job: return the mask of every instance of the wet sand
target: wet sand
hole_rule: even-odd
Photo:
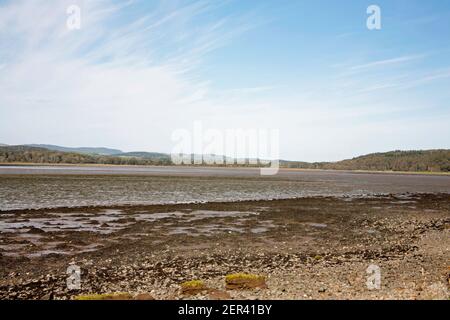
[[[77,294],[118,292],[149,293],[157,299],[206,299],[210,298],[245,299],[414,299],[449,299],[450,253],[450,195],[446,193],[423,194],[413,193],[398,193],[384,195],[309,197],[283,200],[227,202],[195,204],[112,206],[3,211],[0,215],[0,299],[69,299]],[[268,288],[251,290],[224,290],[224,275],[237,272],[250,272],[266,276]],[[200,278],[216,291],[214,297],[206,293],[187,297],[180,293],[180,282]],[[72,264],[82,267],[81,290],[69,290],[66,285],[66,268]],[[381,269],[381,289],[369,290],[366,285],[368,267],[372,263]]]
[[[143,205],[204,202],[230,202],[252,200],[285,199],[304,197],[353,195],[354,196],[399,193],[450,193],[450,175],[430,175],[382,173],[366,173],[334,171],[305,171],[281,169],[276,176],[259,176],[259,169],[245,168],[161,167],[61,166],[14,166],[4,167],[0,166],[0,210],[59,207]]]

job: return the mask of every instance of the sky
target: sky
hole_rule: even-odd
[[[283,159],[310,161],[336,161],[368,153],[398,150],[450,148],[450,3],[446,0],[356,0],[352,1],[318,0],[245,0],[184,1],[178,0],[151,1],[73,0],[0,0],[0,143],[13,144],[41,143],[69,146],[103,146],[130,151],[172,152],[174,146],[173,132],[180,129],[192,130],[195,123],[201,123],[203,128],[223,131],[236,129],[279,130],[279,157]],[[381,30],[369,30],[366,24],[369,5],[377,5],[381,11]],[[73,4],[80,8],[80,29],[69,29],[66,22],[72,15],[66,11]]]

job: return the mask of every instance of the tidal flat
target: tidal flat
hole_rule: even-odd
[[[296,170],[280,169],[276,176],[260,176],[260,169],[252,168],[188,167],[136,166],[95,166],[49,165],[47,166],[0,166],[0,211],[22,209],[31,209],[65,207],[136,205],[145,205],[206,202],[229,202],[253,200],[288,199],[321,196],[359,196],[383,194],[418,193],[450,193],[450,175],[431,175],[388,173],[375,173],[344,171]]]
[[[223,176],[220,172],[207,173],[200,171],[180,175],[166,172],[162,175],[84,175],[0,174],[0,299],[71,299],[79,295],[124,292],[135,295],[142,294],[159,299],[440,299],[449,299],[450,261],[450,177],[405,175],[374,175],[330,172],[282,173],[275,177],[263,178],[234,171]],[[244,290],[228,290],[225,285],[225,276],[236,273],[247,273],[265,276],[267,287]],[[181,283],[194,280],[203,281],[210,290],[187,296],[181,290]],[[67,285],[69,265],[81,268],[80,289],[69,289]],[[380,287],[375,289],[367,286],[369,266],[376,266],[381,272]]]

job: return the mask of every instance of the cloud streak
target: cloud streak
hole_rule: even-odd
[[[197,68],[207,54],[223,46],[234,37],[252,27],[250,23],[234,24],[241,18],[224,14],[218,21],[198,23],[204,16],[215,10],[219,2],[194,1],[174,9],[168,8],[167,2],[161,2],[146,15],[138,15],[139,19],[131,21],[121,20],[120,16],[125,7],[132,7],[135,3],[118,4],[113,1],[77,1],[82,10],[82,30],[69,31],[66,27],[66,8],[75,1],[59,1],[56,5],[47,1],[14,1],[2,6],[0,13],[0,41],[4,54],[0,58],[0,63],[3,67],[0,77],[0,135],[12,143],[24,143],[32,137],[41,141],[52,141],[60,143],[122,145],[126,144],[127,148],[168,150],[170,131],[199,116],[187,117],[183,115],[195,102],[208,107],[213,103],[207,100],[208,84],[196,74]],[[18,132],[12,128],[19,122],[27,129]]]
[[[393,58],[375,61],[368,63],[351,67],[350,70],[364,70],[379,67],[402,64],[403,63],[409,62],[420,59],[424,57],[424,55],[410,55],[408,56],[404,56]]]
[[[0,4],[0,143],[48,143],[72,146],[107,146],[128,150],[171,151],[171,133],[178,128],[191,129],[194,122],[199,120],[209,127],[220,130],[231,128],[280,128],[282,157],[310,161],[337,160],[367,152],[412,146],[417,139],[415,134],[427,137],[441,147],[448,143],[439,137],[449,136],[450,129],[441,125],[449,114],[441,111],[434,126],[421,124],[422,119],[413,117],[432,105],[431,96],[416,98],[408,89],[428,83],[447,81],[450,76],[448,69],[442,68],[420,70],[415,67],[429,56],[423,54],[395,55],[385,59],[374,59],[378,52],[371,55],[358,54],[348,47],[346,57],[352,64],[336,59],[328,61],[335,66],[328,73],[316,74],[320,66],[313,65],[314,59],[302,61],[301,68],[292,60],[285,75],[289,81],[278,80],[263,71],[268,67],[263,60],[255,71],[256,80],[238,82],[242,65],[225,55],[221,56],[233,69],[231,85],[222,88],[216,75],[202,72],[209,67],[208,58],[265,24],[266,18],[251,11],[224,10],[232,1],[120,1],[106,0],[88,1],[76,0],[44,1],[15,0]],[[82,30],[71,31],[66,28],[67,6],[78,3],[82,11]],[[390,130],[394,125],[400,138],[393,144]],[[261,38],[269,54],[274,54],[265,42],[266,33]],[[239,61],[241,52],[237,50],[230,55]],[[269,61],[279,66],[284,63],[274,59]],[[284,20],[271,18],[273,24]],[[352,61],[362,61],[358,66]],[[258,51],[254,58],[260,58]]]

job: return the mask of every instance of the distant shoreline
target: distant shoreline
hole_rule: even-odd
[[[57,164],[53,163],[35,163],[13,162],[0,162],[0,167],[63,167],[67,168],[74,167],[80,167],[93,168],[97,167],[102,168],[182,168],[214,169],[235,170],[237,169],[242,170],[259,170],[261,167],[237,166],[239,165],[234,166],[200,165],[136,165],[118,164],[120,165],[112,164],[88,164],[84,163],[82,164],[60,163]],[[359,170],[337,169],[319,169],[297,168],[280,167],[279,170],[282,171],[314,172],[336,172],[360,174],[381,174],[404,175],[427,175],[446,176],[450,176],[450,172],[415,171],[391,171],[369,170]],[[131,171],[129,174],[134,175]],[[8,175],[4,174],[0,173],[0,175]],[[63,175],[67,173],[59,173]]]
[[[400,150],[362,155],[354,158],[331,162],[315,162],[293,161],[280,159],[272,161],[277,161],[276,166],[285,169],[300,170],[332,170],[352,172],[362,172],[377,173],[382,172],[428,174],[446,174],[450,172],[450,149],[436,149],[434,150],[414,150],[404,151]],[[172,167],[177,165],[169,154],[150,152],[132,152],[110,155],[83,152],[79,151],[75,152],[59,151],[66,147],[50,146],[46,148],[23,146],[14,146],[0,147],[0,163],[7,165],[72,165],[143,166],[161,166]],[[244,158],[231,158],[223,156],[186,154],[187,164],[182,166],[192,167],[225,168],[255,168],[268,167],[269,164],[257,158],[250,159]],[[213,156],[211,162],[203,161],[196,166],[195,156],[208,157]]]

